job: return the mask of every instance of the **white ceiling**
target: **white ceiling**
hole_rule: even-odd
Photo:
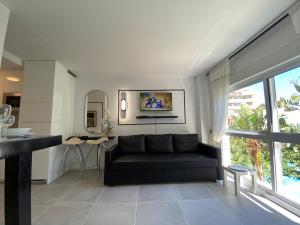
[[[69,69],[82,76],[88,75],[107,76],[192,76],[206,72],[209,68],[227,56],[290,6],[295,0],[254,0],[248,1],[232,0],[96,0],[1,0],[12,12],[8,28],[5,49],[23,59],[56,59],[62,63]]]

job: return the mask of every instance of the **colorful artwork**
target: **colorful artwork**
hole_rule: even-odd
[[[170,92],[141,92],[140,95],[140,110],[143,111],[171,111],[172,109],[172,93]]]

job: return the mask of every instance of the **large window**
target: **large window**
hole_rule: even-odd
[[[274,77],[276,97],[277,116],[279,123],[279,132],[296,133],[300,133],[300,68],[295,69],[276,76]]]
[[[270,153],[267,144],[260,140],[247,138],[237,137],[230,137],[230,142],[231,160],[232,164],[237,164],[245,166],[252,168],[257,168],[258,181],[270,188],[271,178],[271,172]]]
[[[262,131],[266,130],[266,112],[264,94],[263,83],[261,82],[232,92],[229,97],[228,108],[228,124],[231,129],[243,130],[258,131]]]
[[[276,193],[284,199],[290,200],[293,204],[300,205],[300,67],[280,74],[274,74],[275,76],[263,79],[259,82],[234,90],[230,93],[228,105],[228,124],[226,132],[227,139],[230,146],[230,160],[232,164],[238,164],[256,168],[259,182],[271,191]]]
[[[279,165],[281,168],[278,175],[278,182],[279,180],[278,188],[278,192],[283,195],[291,199],[293,199],[299,202],[300,202],[300,144],[282,143],[276,143],[280,150],[280,157],[281,165]]]

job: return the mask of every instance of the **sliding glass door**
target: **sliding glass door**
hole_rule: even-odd
[[[228,128],[225,135],[230,137],[224,138],[230,146],[230,163],[244,165],[256,168],[259,181],[261,185],[279,195],[300,206],[300,67],[263,79],[258,82],[233,91],[230,94],[228,108]]]

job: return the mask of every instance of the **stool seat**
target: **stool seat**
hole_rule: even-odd
[[[84,141],[77,137],[74,137],[70,138],[70,139],[63,142],[63,144],[68,145],[79,145],[83,143],[84,143]]]
[[[108,139],[107,137],[101,137],[100,139],[94,140],[88,140],[87,139],[86,144],[95,145],[101,144],[109,140]]]

